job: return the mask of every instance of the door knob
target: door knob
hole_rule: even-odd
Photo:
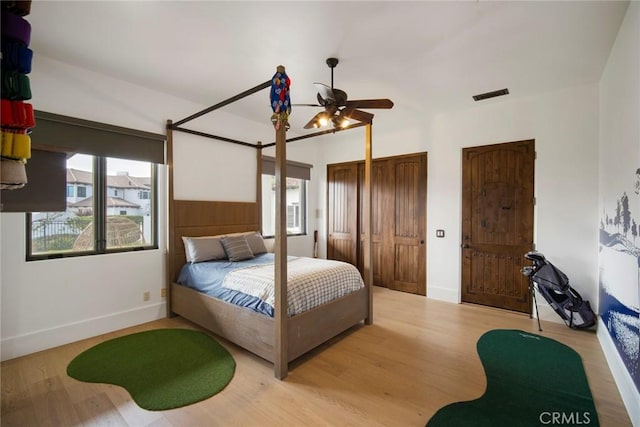
[[[465,244],[461,244],[461,248],[466,249],[464,248],[469,248],[470,246],[468,244],[464,243]]]

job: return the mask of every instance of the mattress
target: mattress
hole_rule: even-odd
[[[234,262],[223,260],[185,264],[181,270],[177,283],[222,300],[273,317],[274,287],[274,253],[264,253],[249,260]],[[292,316],[311,309],[364,287],[360,273],[353,265],[338,261],[289,256],[288,261],[288,282],[287,287],[288,315]]]

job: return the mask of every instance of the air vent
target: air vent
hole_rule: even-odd
[[[474,101],[478,101],[486,99],[505,95],[509,94],[509,90],[506,88],[504,89],[498,90],[481,94],[475,95],[473,97]]]

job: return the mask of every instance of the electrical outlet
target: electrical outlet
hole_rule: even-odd
[[[161,297],[165,298],[166,296],[166,288],[161,288]]]
[[[150,293],[149,291],[145,291],[143,295],[143,301],[149,301],[150,299]]]

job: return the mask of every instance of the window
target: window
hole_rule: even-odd
[[[165,162],[165,135],[152,133],[35,110],[37,125],[32,131],[31,138],[33,144],[54,147],[54,151],[67,153],[66,170],[63,162],[58,165],[62,176],[66,173],[67,186],[74,188],[75,197],[67,194],[66,204],[60,203],[50,206],[60,212],[46,212],[46,207],[40,212],[29,211],[26,217],[27,260],[32,260],[153,249],[157,249],[157,165]],[[137,196],[140,191],[148,192],[149,197],[142,202]]]
[[[310,176],[310,171],[311,165],[291,161],[287,161],[287,168],[286,189],[286,223],[288,235],[304,235],[307,231],[307,187]],[[262,234],[266,237],[270,237],[275,235],[275,208],[276,204],[275,171],[275,159],[263,155],[262,194]]]
[[[83,183],[83,198],[78,190],[78,197],[68,197],[66,212],[37,212],[28,214],[27,225],[30,241],[28,259],[43,259],[55,257],[85,255],[131,250],[157,248],[156,223],[156,210],[151,198],[142,203],[137,198],[138,192],[143,190],[151,194],[156,194],[156,167],[153,163],[76,154],[67,160],[67,170],[68,188],[72,188],[79,183]],[[107,196],[115,185],[121,188],[125,185],[132,190],[121,191],[121,198]]]
[[[67,197],[74,197],[74,187],[71,185],[67,185]]]
[[[301,223],[300,216],[301,211],[298,203],[294,203],[290,205],[287,203],[287,230],[293,229],[300,228]]]

